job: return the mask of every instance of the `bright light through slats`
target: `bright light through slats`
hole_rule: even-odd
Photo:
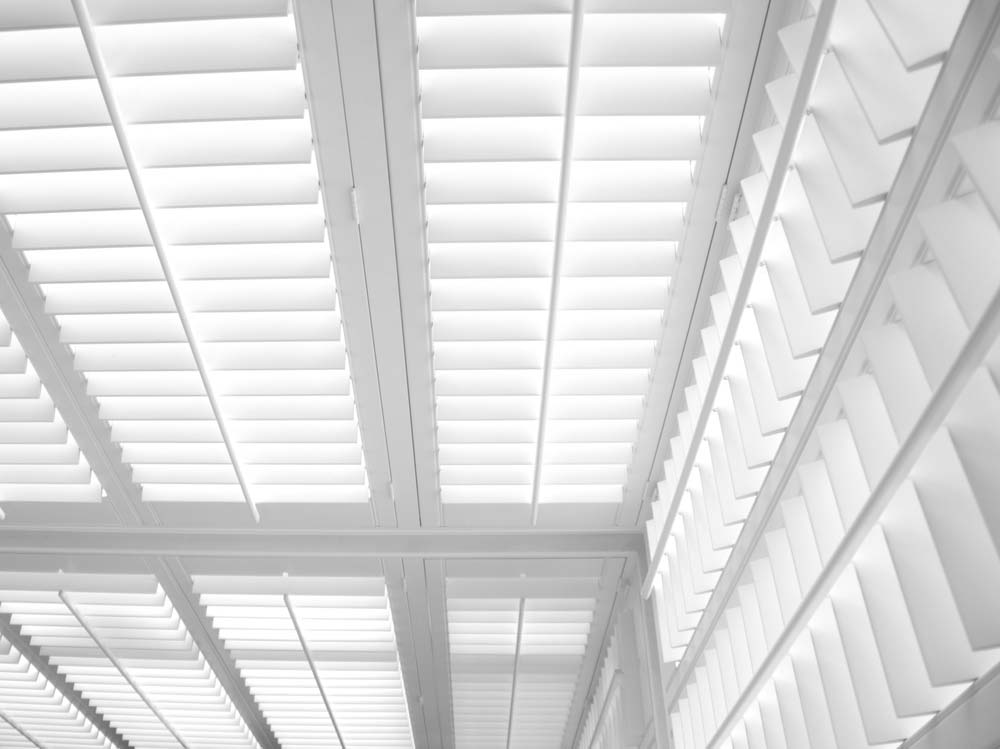
[[[775,160],[787,127],[792,101],[816,22],[811,16],[782,28],[777,39],[793,72],[782,71],[766,88],[771,113],[754,138],[759,171],[742,180],[742,215],[730,222],[729,252],[720,262],[721,286],[711,298],[712,318],[702,332],[703,354],[695,359],[664,476],[648,527],[656,572],[655,592],[664,625],[661,643],[666,660],[680,658],[778,451],[853,276],[858,257],[866,247],[913,130],[917,125],[940,67],[933,63],[908,72],[870,5],[862,0],[843,0],[833,13],[828,42],[831,53],[820,56],[817,76],[807,93],[808,108],[791,150],[794,169],[775,171]],[[783,180],[777,195],[774,219],[760,217],[766,191],[778,179]],[[736,304],[738,288],[749,278],[746,305]],[[679,587],[689,574],[699,581],[690,593]],[[730,328],[736,333],[724,352],[720,343]],[[668,510],[678,500],[672,526],[665,528]],[[748,258],[758,234],[759,261]],[[709,398],[713,374],[720,386]],[[704,433],[694,436],[694,426],[704,422]]]
[[[194,582],[203,606],[282,747],[341,747],[338,730],[346,747],[413,747],[413,741],[401,670],[384,581],[379,578],[219,578],[199,575]]]
[[[246,749],[259,746],[155,579],[147,576],[28,573],[1,573],[0,578],[0,612],[7,614],[28,640],[111,725],[136,747],[212,747]]]
[[[977,743],[978,739],[940,739],[933,730],[965,731],[948,720],[974,709],[967,702],[997,669],[1000,647],[1000,600],[992,593],[1000,573],[1000,531],[995,500],[1000,472],[982,450],[1000,441],[997,334],[1000,311],[1000,190],[995,176],[1000,133],[996,120],[997,68],[985,53],[998,45],[996,4],[924,0],[898,5],[877,0],[813,2],[805,15],[777,33],[786,57],[767,90],[773,116],[754,137],[760,171],[742,181],[745,213],[730,224],[732,252],[721,261],[722,286],[712,298],[712,318],[702,332],[705,354],[698,358],[650,524],[651,572],[646,582],[653,590],[663,659],[677,662],[666,690],[675,744],[688,749],[744,747],[883,746]]]
[[[449,576],[447,584],[448,628],[456,745],[460,749],[545,749],[561,746],[588,642],[598,587],[594,578],[496,578]]]
[[[0,314],[0,502],[71,501],[101,501],[101,487],[70,433],[4,317]]]
[[[663,325],[671,275],[702,148],[701,130],[711,102],[711,81],[721,53],[722,13],[643,12],[642,4],[584,2],[575,111],[566,113],[573,20],[571,0],[548,3],[532,11],[510,11],[503,3],[422,1],[417,4],[423,144],[432,298],[433,336],[442,499],[446,503],[619,503]],[[547,415],[542,450],[537,448],[541,413]],[[560,183],[566,174],[564,218],[560,219]],[[572,120],[572,148],[563,143],[568,118]],[[553,268],[559,273],[559,293],[553,296]],[[536,459],[544,462],[536,482]]]
[[[181,5],[87,1],[98,47],[163,247],[252,502],[366,502],[369,498],[318,181],[293,17],[285,0],[244,0]],[[158,258],[69,0],[0,13],[0,53],[13,73],[0,81],[0,208],[14,230],[14,248],[21,250],[74,359],[148,501],[245,501],[244,495]]]
[[[31,749],[40,743],[44,746],[71,749],[95,749],[113,746],[110,740],[102,734],[17,650],[5,638],[0,638],[0,746],[16,749]]]

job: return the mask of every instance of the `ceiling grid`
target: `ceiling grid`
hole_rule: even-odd
[[[14,747],[265,747],[570,749],[582,725],[621,598],[622,580],[643,572],[643,533],[626,518],[641,501],[631,477],[646,470],[644,429],[668,330],[690,311],[670,286],[707,248],[682,251],[694,207],[715,189],[698,176],[716,138],[728,149],[736,134],[713,135],[712,110],[735,69],[724,67],[730,2],[674,0],[177,0],[13,0],[0,8],[0,743]]]

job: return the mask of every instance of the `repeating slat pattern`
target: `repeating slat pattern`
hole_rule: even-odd
[[[125,739],[137,747],[221,747],[240,749],[259,746],[154,577],[137,576],[29,573],[1,573],[0,578],[0,609],[30,642]],[[70,746],[56,741],[53,746]]]
[[[607,4],[563,1],[521,10],[499,3],[417,3],[419,55],[441,493],[444,503],[552,504],[620,502],[664,319],[669,283],[702,148],[701,132],[711,104],[713,75],[721,56],[725,13],[672,12],[671,2],[653,9],[642,3]]]
[[[0,745],[14,749],[33,749],[38,742],[45,746],[85,749],[113,746],[109,739],[101,734],[27,659],[4,638],[0,638]]]
[[[606,652],[595,691],[595,700],[585,720],[577,746],[589,749],[617,749],[627,746],[625,733],[627,726],[622,685],[623,673],[621,666],[617,638],[613,636]]]
[[[562,745],[573,698],[581,672],[596,601],[597,580],[589,578],[566,580],[538,577],[523,585],[516,580],[449,577],[447,586],[448,626],[456,748],[463,749],[498,747],[506,749],[546,749]]]
[[[55,0],[30,7],[9,4],[0,9],[0,51],[8,77],[0,77],[0,210],[12,224],[14,248],[22,254],[67,345],[147,501],[367,502],[368,493],[317,175],[294,22],[287,3],[262,0],[189,4],[83,2],[95,34],[90,51],[69,0]],[[98,54],[110,78],[110,99],[124,123],[117,135],[89,53]],[[141,209],[136,184],[148,199],[148,216]],[[127,168],[126,151],[132,153],[135,169]],[[248,488],[242,489],[232,456]]]
[[[488,598],[459,598],[452,596],[448,602],[448,623],[456,746],[506,747],[506,743],[517,638],[519,603],[517,598],[492,599]]]
[[[101,500],[101,487],[27,357],[5,318],[0,313],[0,501],[7,503],[45,501],[68,502],[96,502]]]
[[[1000,350],[994,345],[985,363],[974,371],[958,400],[886,507],[786,655],[721,746],[754,746],[755,734],[773,746],[894,746],[909,737],[1000,660],[1000,614],[992,591],[1000,573],[1000,534],[995,511],[996,467],[983,457],[998,437]],[[838,382],[838,407],[818,428],[816,456],[799,467],[799,487],[780,502],[780,520],[765,535],[761,556],[752,562],[725,614],[725,625],[715,631],[674,715],[674,725],[685,746],[703,746],[774,644],[884,474],[985,309],[987,301],[1000,291],[1000,272],[994,248],[1000,229],[978,191],[959,194],[922,212],[918,218],[925,231],[948,228],[937,244],[925,233],[930,252],[916,265],[896,271],[887,281],[895,313],[886,320],[870,320],[860,339],[865,367]],[[987,223],[993,244],[959,270],[951,264],[966,221]],[[992,123],[957,137],[955,145],[978,142],[986,149],[1000,143]],[[724,690],[716,688],[711,662],[744,663],[720,674]]]
[[[805,443],[792,480],[781,495],[756,547],[741,553],[741,570],[712,629],[707,629],[671,712],[673,735],[680,747],[898,747],[1000,660],[1000,616],[992,590],[1000,576],[1000,532],[995,509],[998,470],[986,456],[1000,435],[1000,371],[995,336],[997,294],[1000,290],[1000,206],[993,168],[1000,144],[995,111],[975,109],[983,99],[993,108],[1000,79],[988,61],[975,71],[978,97],[951,136],[933,192],[924,194],[856,337],[850,338],[835,385]],[[795,152],[795,172],[787,179],[750,296],[763,279],[770,281],[766,304],[751,301],[752,329],[742,324],[703,443],[692,445],[683,435],[699,412],[696,404],[678,438],[650,532],[653,547],[662,532],[670,534],[655,593],[664,658],[680,660],[701,619],[792,415],[786,402],[802,391],[826,336],[815,307],[795,307],[788,291],[793,280],[808,300],[806,266],[815,259],[798,208],[811,207],[820,249],[841,246],[843,259],[866,246],[872,223],[849,244],[844,230],[857,231],[864,216],[890,194],[906,136],[915,130],[966,3],[914,3],[914,15],[950,17],[950,31],[928,26],[917,45],[911,27],[880,20],[890,3],[842,1],[836,5],[829,40]],[[733,284],[746,272],[737,261],[741,239],[752,233],[778,136],[765,130],[755,138],[765,175],[743,183],[750,216],[733,222],[737,255],[723,261],[728,287],[713,301],[725,313]],[[813,28],[809,18],[780,34],[793,71],[801,64]],[[674,521],[665,528],[667,508],[688,449],[698,452]],[[842,215],[834,234],[821,224],[834,187],[842,189],[842,206],[859,213]],[[780,134],[792,83],[779,80],[768,87]],[[794,272],[785,275],[769,256],[775,232]],[[812,171],[816,145],[825,145],[829,180]],[[900,51],[920,47],[919,65]],[[855,127],[846,125],[849,103],[857,114]],[[788,202],[787,194],[801,190],[803,202]],[[700,368],[703,383],[716,352]]]
[[[766,88],[768,117],[753,137],[755,169],[742,183],[715,292],[647,530],[661,655],[684,666],[667,686],[672,744],[684,749],[899,747],[1000,664],[1000,473],[995,464],[1000,435],[1000,114],[1000,44],[975,75],[990,110],[961,113],[925,193],[901,198],[896,190],[952,44],[970,0],[802,0],[803,15],[778,34],[784,65]],[[79,1],[92,20],[81,22],[70,0],[0,6],[0,213],[14,231],[6,262],[24,261],[148,502],[367,502],[369,497],[291,9],[287,0]],[[420,0],[417,20],[442,500],[447,504],[522,508],[583,503],[614,513],[625,483],[658,343],[725,42],[726,2]],[[611,636],[581,730],[569,722],[591,680],[587,659],[602,590],[597,576],[484,574],[468,559],[446,565],[447,641],[456,746],[513,749],[636,747],[634,668],[620,634]],[[282,747],[414,747],[386,582],[380,577],[336,578],[197,576],[195,593]],[[252,748],[258,744],[154,576],[0,572],[0,612],[132,746]],[[100,501],[102,491],[7,323],[0,317],[0,502]],[[0,746],[98,747],[111,745],[12,644],[0,638]],[[859,298],[858,283],[872,284],[862,317],[839,352],[827,343],[842,304]],[[885,265],[868,262],[871,237],[901,202],[908,208]],[[804,436],[788,429],[810,400],[802,396],[835,355],[836,369]],[[794,476],[778,490],[762,492],[780,455]]]
[[[384,581],[379,578],[222,578],[201,576],[194,580],[203,606],[282,747],[413,747],[413,740],[396,643]]]
[[[846,0],[838,3],[805,115],[772,222],[758,227],[760,213],[814,23],[810,16],[783,29],[777,34],[791,71],[766,86],[774,122],[754,135],[760,171],[741,181],[744,213],[730,223],[731,253],[720,262],[721,287],[712,297],[712,321],[700,332],[705,350],[693,363],[693,380],[685,391],[687,408],[681,412],[651,520],[646,524],[650,548],[664,550],[655,587],[664,658],[679,659],[735,542],[808,381],[846,291],[930,91],[940,63],[929,64],[910,73],[894,55],[892,44],[866,0]],[[733,310],[732,302],[745,275],[751,277],[747,307]],[[736,324],[734,345],[724,353],[719,347],[727,327]],[[755,239],[763,239],[759,263],[746,265]],[[721,368],[721,381],[710,402],[706,397]],[[705,425],[701,438],[694,444],[694,428],[701,419]],[[675,497],[680,498],[672,524],[665,527]],[[879,127],[880,117],[892,115],[894,124]]]

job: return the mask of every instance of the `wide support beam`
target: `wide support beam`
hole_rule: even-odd
[[[83,554],[106,556],[127,556],[335,558],[425,557],[430,558],[598,558],[639,556],[644,551],[641,531],[624,529],[587,531],[571,530],[520,531],[511,530],[473,531],[451,529],[395,530],[388,529],[328,532],[260,530],[199,530],[186,528],[80,529],[6,526],[0,529],[0,553]]]
[[[404,559],[386,559],[382,566],[391,613],[412,730],[416,749],[428,749],[444,745],[440,738],[440,730],[431,708],[435,707],[436,695],[433,689],[425,689],[423,685],[433,678],[433,669],[426,666],[431,655],[422,645],[425,641],[426,617],[411,616],[411,603],[423,601],[423,588],[408,582],[404,574]]]
[[[400,526],[407,527],[417,520],[424,527],[441,524],[432,356],[430,296],[422,155],[417,74],[415,3],[408,0],[375,0],[374,26],[380,78],[387,184],[392,224],[401,331],[405,370],[391,372],[395,376],[396,400],[409,406],[408,419],[387,425],[387,430],[402,429],[400,436],[390,435],[390,444],[411,450],[414,463],[415,496],[409,505],[420,512],[418,518],[410,518],[406,508],[400,508]],[[393,480],[398,503],[403,500],[395,458]]]
[[[394,58],[386,61],[395,85],[383,98],[380,34],[373,0],[296,0],[294,6],[329,232],[367,466],[378,526],[411,528],[438,524],[429,329],[429,284],[426,274],[422,215],[413,213],[413,204],[420,199],[419,154],[416,123],[416,84],[398,57],[414,58],[409,3],[397,2],[393,14],[399,18],[384,31],[393,36]],[[391,199],[389,155],[393,157],[393,178],[409,191]],[[391,149],[387,140],[389,122],[382,101],[390,111],[395,141]]]
[[[332,3],[327,0],[296,0],[293,5],[297,29],[322,195],[327,221],[327,232],[337,284],[337,300],[341,313],[361,436],[363,443],[375,525],[393,527],[397,522],[392,489],[392,476],[384,431],[385,417],[378,380],[379,374],[370,315],[371,301],[360,231],[362,215],[367,215],[357,188],[347,130],[339,50],[334,29]]]
[[[417,612],[411,602],[411,611],[426,620],[427,635],[425,640],[429,645],[429,654],[435,680],[438,722],[441,728],[441,747],[455,747],[454,709],[452,689],[451,658],[448,627],[446,561],[442,559],[411,559],[404,562],[408,581],[418,581],[422,588],[424,610]]]

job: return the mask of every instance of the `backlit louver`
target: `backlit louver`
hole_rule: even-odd
[[[10,615],[11,623],[20,627],[20,632],[123,737],[137,747],[211,747],[249,749],[258,745],[161,588],[153,577],[73,574],[1,573],[0,578],[0,612]]]
[[[463,749],[500,747],[504,749],[546,749],[562,745],[596,606],[596,580],[537,580],[451,577],[447,583],[448,628],[456,747]]]
[[[69,0],[26,6],[2,21],[0,56],[16,60],[16,80],[0,81],[0,210],[12,225],[14,249],[21,251],[81,374],[142,490],[144,500],[246,502],[256,516],[258,503],[366,501],[368,496],[317,175],[293,18],[284,0],[132,5],[100,0]]]
[[[196,577],[195,586],[203,606],[277,739],[285,749],[301,747],[413,747],[408,710],[384,581],[379,578],[232,578]]]
[[[27,358],[24,351],[4,317],[0,314],[0,503],[48,501],[101,501],[101,487]]]
[[[642,3],[556,2],[534,12],[509,11],[500,3],[446,3],[425,0],[417,4],[420,77],[441,491],[445,506],[471,502],[530,508],[532,522],[553,503],[584,503],[605,518],[612,517],[622,491],[662,327],[669,279],[684,226],[684,207],[693,189],[714,72],[722,50],[723,13],[654,12]]]
[[[930,52],[916,69],[907,69],[867,0],[844,0],[824,23],[825,46],[816,41],[816,17],[808,17],[779,31],[778,40],[791,72],[768,83],[767,94],[775,122],[753,136],[761,171],[741,181],[744,214],[730,223],[731,253],[720,262],[722,288],[712,296],[712,323],[701,331],[703,354],[693,362],[694,377],[685,391],[687,408],[681,412],[647,534],[658,574],[647,579],[646,592],[654,586],[666,637],[661,645],[668,661],[680,657],[777,452],[865,247],[936,77],[943,48]],[[952,14],[952,34],[961,15]]]
[[[652,578],[665,658],[680,661],[668,694],[674,738],[680,747],[893,746],[918,737],[933,718],[1000,661],[1000,611],[991,587],[1000,573],[1000,532],[995,499],[1000,479],[990,447],[1000,441],[1000,362],[996,342],[1000,321],[1000,194],[993,168],[1000,150],[995,105],[1000,78],[990,53],[997,48],[1000,16],[994,3],[973,3],[950,51],[967,3],[842,2],[821,4],[815,17],[781,32],[794,69],[818,68],[805,113],[781,81],[769,88],[780,121],[805,116],[783,192],[750,293],[760,338],[748,338],[742,326],[703,438],[680,437],[651,531],[665,557],[653,558],[660,575]],[[796,206],[809,206],[831,261],[855,246],[865,254],[825,347],[826,332],[804,356],[781,359],[766,334],[768,313],[788,350],[817,317],[781,314],[783,282],[768,255],[776,230],[803,289],[813,261]],[[832,187],[850,211],[872,211],[885,201],[887,210],[849,243],[843,231],[865,225],[831,209]],[[752,299],[764,270],[777,304],[772,311]],[[815,147],[826,147],[831,179],[819,179]],[[806,394],[794,415],[772,407],[800,393]],[[808,365],[782,389],[780,376],[795,374],[788,364]],[[791,424],[798,450],[783,442],[781,434]],[[768,137],[757,134],[763,163]],[[761,349],[767,369],[752,364]],[[903,135],[913,137],[905,160]],[[786,202],[798,191],[807,202]],[[824,218],[843,217],[824,230]],[[766,441],[765,420],[776,436]],[[753,189],[745,191],[753,213]]]
[[[109,739],[101,734],[27,659],[4,638],[0,637],[0,746],[16,749],[32,749],[39,746],[75,749],[107,748],[113,746]]]
[[[612,637],[606,652],[594,692],[595,700],[582,726],[577,747],[591,749],[616,749],[627,746],[626,732],[629,728],[624,708],[623,682],[624,676],[621,665],[616,638]]]

